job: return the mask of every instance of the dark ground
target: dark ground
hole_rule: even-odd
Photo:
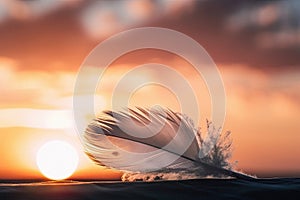
[[[278,179],[260,179],[253,181],[247,181],[232,179],[202,179],[194,180],[172,181],[144,182],[71,182],[52,182],[32,183],[22,184],[18,183],[12,184],[0,184],[0,199],[41,199],[46,200],[51,199],[55,200],[78,199],[162,199],[185,199],[189,198],[194,199],[269,199],[275,197],[278,199],[300,199],[300,179],[294,178],[282,178]]]

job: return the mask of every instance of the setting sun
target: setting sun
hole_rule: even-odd
[[[53,141],[51,141],[43,145],[38,151],[36,159],[37,165],[41,173],[46,177],[53,180],[62,180],[67,178],[71,176],[75,171],[77,167],[78,163],[78,155],[75,149],[69,144],[65,142],[57,140]]]

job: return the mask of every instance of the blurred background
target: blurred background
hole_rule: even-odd
[[[203,46],[218,66],[223,79],[227,97],[225,129],[232,131],[234,149],[232,161],[238,161],[237,167],[243,171],[263,177],[274,176],[300,176],[300,20],[300,0],[277,0],[271,1],[249,0],[184,0],[180,1],[166,0],[127,0],[121,1],[87,0],[0,0],[0,155],[0,179],[41,178],[35,163],[35,155],[38,148],[46,141],[53,139],[64,139],[76,146],[81,159],[79,168],[72,178],[117,179],[121,173],[111,170],[106,170],[91,163],[82,152],[81,146],[73,127],[72,108],[72,96],[77,72],[85,58],[93,48],[102,41],[119,32],[137,27],[151,26],[169,28],[183,33],[193,38]],[[187,62],[170,53],[153,50],[145,50],[127,54],[114,62],[103,90],[99,91],[96,100],[98,111],[106,108],[112,86],[108,81],[117,81],[120,74],[130,68],[144,63],[155,62],[165,64],[181,70],[189,78],[194,79]],[[141,94],[136,96],[136,101],[142,102],[145,97]],[[145,72],[139,78],[148,78],[152,75]],[[207,118],[205,108],[203,119]],[[205,99],[200,104],[205,107]],[[168,107],[168,102],[162,103]]]

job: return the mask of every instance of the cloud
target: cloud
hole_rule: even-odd
[[[227,22],[228,28],[232,31],[238,31],[251,27],[263,27],[268,26],[274,24],[281,18],[281,13],[282,15],[279,5],[279,3],[267,3],[269,4],[247,5],[247,4],[243,6],[229,17]]]
[[[82,26],[89,36],[94,39],[100,39],[108,36],[112,34],[126,29],[132,27],[167,16],[172,15],[178,15],[188,9],[191,8],[195,1],[194,0],[184,1],[160,0],[162,1],[138,0],[130,0],[126,1],[95,1],[88,5],[83,11],[80,19]]]
[[[194,0],[181,1],[165,0],[156,1],[148,0],[108,1],[104,0],[84,2],[81,0],[54,0],[32,1],[6,0],[0,0],[0,23],[10,19],[19,20],[29,20],[38,18],[54,12],[60,9],[79,5],[80,7],[79,11],[81,12],[79,20],[87,34],[93,39],[101,39],[119,31],[125,30],[127,28],[133,27],[147,22],[156,20],[167,16],[171,16],[175,17],[186,11],[191,10],[196,1]]]
[[[0,101],[0,107],[24,107],[47,108],[69,108],[73,105],[71,101],[68,106],[62,101],[65,101],[65,97],[70,96],[73,94],[74,83],[76,75],[76,72],[62,71],[53,71],[51,74],[45,71],[37,70],[19,70],[18,67],[19,63],[15,60],[3,57],[0,57],[0,88],[1,92]]]
[[[272,32],[266,32],[258,35],[256,39],[256,41],[259,45],[260,47],[264,48],[268,48],[270,49],[276,47],[282,48],[295,47],[299,47],[300,45],[300,27],[297,31],[297,29],[292,30],[294,29],[282,30],[274,33]]]
[[[73,91],[73,84],[75,76],[75,73],[67,72],[58,72],[48,73],[43,71],[35,70],[20,71],[17,67],[19,63],[15,60],[3,57],[0,57],[0,89],[1,93],[0,102],[0,128],[17,126],[26,127],[50,129],[58,129],[73,128],[71,111],[72,105],[72,98],[70,102],[65,102],[65,96],[72,95]]]
[[[231,66],[224,67],[221,69],[225,84],[225,87],[229,88],[231,91],[233,90],[241,94],[247,98],[256,97],[253,93],[267,96],[271,94],[285,95],[286,97],[291,99],[291,101],[296,100],[295,97],[300,98],[299,89],[300,91],[300,70],[297,69],[289,71],[290,70],[274,72],[270,73],[262,70],[241,65],[233,65]]]
[[[0,128],[11,127],[28,127],[32,128],[51,129],[69,129],[73,128],[72,112],[67,110],[47,110],[23,108],[16,108],[14,109],[0,109]]]
[[[229,16],[226,22],[226,26],[230,30],[234,32],[238,32],[246,30],[254,30],[258,32],[256,41],[258,46],[264,48],[273,48],[300,47],[300,39],[299,35],[300,31],[300,2],[297,0],[281,0],[279,1],[264,2],[253,4],[242,4],[239,10],[238,10]]]
[[[279,29],[284,28],[299,28],[300,14],[299,15],[300,7],[300,2],[296,0],[282,0],[278,1],[264,2],[253,4],[242,4],[240,8],[235,12],[229,16],[228,21],[227,20],[230,30],[236,31],[247,28],[255,27],[256,28],[262,28],[274,25]]]
[[[22,20],[26,20],[34,18],[39,17],[52,12],[58,9],[63,7],[76,5],[79,2],[83,0],[50,0],[34,1],[30,1],[8,0],[1,0],[0,3],[0,22],[3,22],[8,19],[13,18],[11,19]]]
[[[23,108],[46,109],[72,109],[73,105],[73,97],[74,87],[77,76],[76,72],[64,71],[54,71],[50,73],[38,70],[19,70],[17,61],[7,58],[2,57],[0,60],[0,88],[1,92],[0,103],[0,108]],[[231,66],[221,66],[221,74],[225,83],[225,88],[229,93],[246,102],[250,102],[256,99],[267,99],[273,97],[269,101],[275,101],[274,105],[277,105],[275,98],[285,99],[296,106],[300,99],[300,74],[299,70],[274,72],[271,74],[258,69],[240,65],[233,65]],[[145,84],[164,80],[168,87],[179,90],[183,86],[177,82],[181,81],[176,79],[169,73],[168,75],[159,73],[153,69],[130,71],[134,68],[128,65],[118,65],[109,68],[97,83],[97,88],[95,92],[95,112],[97,113],[101,110],[110,108],[112,103],[112,96],[115,88],[126,74],[127,77],[118,94],[118,98],[128,97],[126,91],[134,86],[139,87],[141,83]],[[174,109],[178,107],[178,97],[166,88],[151,84],[149,85],[144,85],[137,90],[132,92],[129,103],[131,106],[138,105],[140,106],[151,105],[159,102]],[[204,81],[199,82],[200,76],[196,77],[195,72],[188,70],[190,66],[186,66],[179,62],[179,64],[173,63],[175,67],[179,65],[182,66],[173,68],[182,73],[183,77],[190,82],[192,88],[196,93],[200,105],[201,112],[206,118],[209,114],[210,100]],[[87,67],[87,73],[83,84],[78,88],[77,95],[84,99],[89,98],[93,94],[85,93],[86,87],[91,87],[89,82],[97,74],[99,69],[94,67]],[[158,100],[156,97],[163,94],[169,97]],[[148,95],[146,99],[143,96]],[[150,92],[153,95],[149,96]]]

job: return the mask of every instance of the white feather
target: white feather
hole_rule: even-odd
[[[208,149],[207,145],[216,139],[215,135],[207,141],[202,142],[203,149],[201,149],[200,139],[194,126],[191,120],[185,116],[166,109],[155,109],[149,110],[138,108],[137,111],[130,109],[126,112],[121,112],[105,111],[103,115],[94,120],[86,129],[84,136],[85,149],[90,158],[100,165],[125,171],[136,172],[145,172],[161,170],[165,168],[172,169],[184,169],[198,167],[208,171],[217,172],[221,174],[241,178],[252,179],[251,177],[204,163],[200,160],[199,155],[203,156]]]

